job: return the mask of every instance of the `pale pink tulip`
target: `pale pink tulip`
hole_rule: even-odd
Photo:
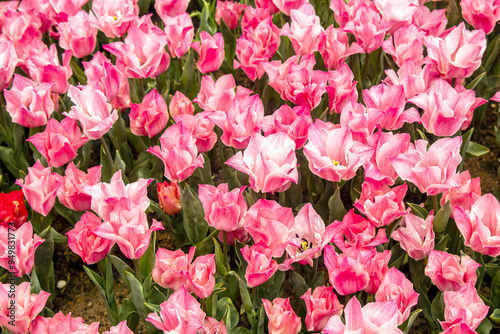
[[[459,174],[459,186],[452,188],[443,192],[440,203],[443,207],[449,200],[452,211],[451,212],[451,218],[454,218],[454,208],[459,205],[463,210],[467,211],[471,210],[472,206],[481,196],[480,178],[471,178],[470,174],[468,170],[467,170]]]
[[[16,68],[18,61],[18,57],[13,44],[10,40],[4,40],[0,42],[0,92],[9,87],[13,77],[15,68]]]
[[[82,10],[72,16],[69,17],[67,22],[62,22],[57,25],[60,34],[59,45],[66,50],[71,50],[73,55],[78,58],[81,58],[90,54],[92,54],[96,46],[97,29],[91,22],[89,14]]]
[[[325,326],[330,318],[335,315],[340,316],[342,313],[343,305],[340,304],[336,295],[333,291],[333,287],[320,286],[315,289],[313,294],[311,291],[311,287],[301,298],[305,302],[307,310],[307,315],[305,319],[306,326],[308,331],[321,331]]]
[[[462,11],[462,15],[464,19],[476,29],[482,29],[486,34],[490,34],[494,29],[497,23],[500,19],[500,1],[496,0],[461,0],[460,4]]]
[[[84,213],[80,220],[76,224],[73,229],[66,233],[68,237],[68,244],[70,249],[75,253],[81,257],[86,264],[94,264],[105,258],[115,243],[93,233],[99,227],[102,222],[100,218],[93,214],[93,213],[89,211]]]
[[[411,21],[413,15],[419,5],[419,0],[374,0],[374,4],[384,20],[392,23],[391,32],[395,31],[398,27],[407,26]]]
[[[272,251],[261,243],[250,246],[246,245],[240,250],[243,257],[248,264],[245,275],[245,278],[249,287],[255,287],[264,283],[278,270],[278,265],[276,261],[272,259]]]
[[[330,25],[326,30],[324,34],[320,35],[318,49],[323,58],[325,66],[328,70],[335,70],[345,62],[346,58],[354,54],[364,53],[364,49],[360,45],[355,42],[349,45],[349,39],[347,34],[343,28],[335,28],[334,25]]]
[[[218,0],[215,13],[215,19],[218,24],[221,25],[221,18],[230,30],[236,29],[239,19],[242,13],[245,8],[245,5],[241,4],[231,1],[222,1]]]
[[[194,116],[190,114],[184,114],[178,115],[174,117],[175,122],[181,123],[185,126],[187,130],[191,132],[196,141],[196,145],[199,153],[201,153],[210,151],[214,146],[217,141],[217,135],[214,131],[215,124],[209,117],[210,111],[198,113]]]
[[[62,176],[56,173],[51,173],[51,167],[44,168],[38,159],[37,161],[33,166],[28,168],[28,174],[24,180],[20,179],[16,181],[16,184],[22,187],[25,196],[31,208],[44,216],[47,216],[55,204],[56,192],[62,182]]]
[[[67,167],[61,185],[57,191],[57,196],[61,204],[62,204],[74,211],[87,211],[91,210],[91,196],[88,195],[81,189],[88,185],[94,185],[100,181],[101,173],[101,166],[92,167],[87,170],[87,174],[83,171],[75,167],[74,163],[70,162]]]
[[[354,79],[354,75],[347,64],[342,64],[337,70],[331,71],[328,80],[328,85],[326,88],[328,95],[328,106],[330,110],[330,114],[334,112],[338,114],[343,113],[344,106],[345,106],[351,102],[356,102],[358,98],[358,93],[356,87],[357,82]]]
[[[190,264],[194,256],[194,246],[189,250],[189,254],[185,254],[182,250],[178,249],[175,251],[170,251],[161,247],[156,251],[155,264],[152,273],[153,280],[161,286],[176,292],[181,286],[185,285],[187,279],[186,275],[189,271]]]
[[[345,103],[340,110],[333,106],[333,111],[340,114],[340,124],[342,128],[349,128],[352,132],[352,137],[354,141],[366,145],[368,144],[367,140],[371,132],[368,128],[368,115],[366,111],[366,107],[362,104],[357,102],[357,95],[356,82],[354,81],[347,88],[353,90],[341,92],[348,94],[352,94],[352,100],[349,95],[342,103]],[[341,73],[337,70],[337,74],[341,75]],[[327,89],[333,86],[328,86]],[[347,66],[345,63],[343,66]],[[331,96],[329,102],[331,102]]]
[[[163,131],[167,124],[169,117],[166,103],[163,97],[158,93],[156,89],[152,89],[149,93],[145,95],[141,104],[136,104],[132,103],[129,116],[130,118],[130,129],[132,133],[138,136],[147,136],[151,138]]]
[[[280,11],[285,14],[289,16],[291,15],[291,10],[292,10],[300,8],[303,4],[310,2],[307,0],[272,0],[272,2],[279,10]]]
[[[348,21],[343,28],[344,30],[353,34],[356,38],[357,43],[364,49],[365,53],[371,53],[380,47],[384,39],[386,33],[392,25],[390,22],[383,20],[379,13],[373,8],[367,5],[363,4],[358,7],[352,20]]]
[[[60,333],[75,334],[85,333],[86,334],[98,334],[99,322],[95,322],[89,325],[85,324],[83,319],[80,317],[71,317],[71,312],[64,316],[64,314],[60,311],[52,317],[44,317],[38,316],[33,323],[33,328],[31,334],[56,334]]]
[[[387,78],[383,81],[387,86],[398,85],[402,85],[404,89],[405,97],[408,100],[421,93],[427,92],[428,89],[436,79],[440,79],[440,75],[431,65],[427,64],[423,68],[415,63],[412,59],[408,59],[403,62],[397,72],[391,69],[386,71]]]
[[[68,91],[69,84],[68,80],[73,73],[69,64],[71,60],[72,52],[69,50],[63,53],[61,66],[57,52],[56,45],[52,44],[48,50],[42,53],[31,56],[27,60],[27,65],[30,77],[40,84],[43,83],[53,84],[51,87],[51,92],[57,94],[64,94]]]
[[[411,24],[397,29],[392,37],[390,37],[382,43],[382,47],[385,52],[391,55],[395,63],[400,67],[409,58],[419,65],[422,63],[424,58],[423,53],[423,40],[426,35],[424,31],[418,29],[417,25]]]
[[[215,318],[206,316],[203,323],[203,329],[201,333],[202,334],[227,334],[227,329],[223,321],[224,320],[218,321]]]
[[[123,36],[127,32],[131,25],[138,17],[139,11],[138,0],[113,1],[105,0],[94,0],[92,3],[92,11],[95,16],[95,21],[98,28],[109,38],[114,38]]]
[[[281,298],[275,298],[272,302],[266,299],[262,299],[263,306],[267,316],[269,320],[268,329],[268,334],[296,334],[300,332],[301,327],[301,323],[300,318],[294,312],[290,304],[289,298],[285,299]]]
[[[208,254],[201,256],[197,257],[191,265],[190,265],[186,288],[188,292],[193,293],[199,298],[202,299],[208,298],[212,293],[215,285],[215,281],[214,274],[216,273],[215,254]]]
[[[194,36],[194,28],[192,20],[188,13],[184,12],[174,17],[167,16],[163,18],[165,25],[165,29],[169,51],[172,58],[180,58],[189,51],[190,46]]]
[[[176,91],[170,101],[169,106],[170,116],[175,117],[178,115],[186,114],[193,115],[194,113],[194,106],[191,100],[187,97],[181,92],[180,91]]]
[[[446,9],[435,9],[431,11],[427,6],[420,5],[414,13],[412,19],[412,23],[416,25],[421,30],[425,31],[429,35],[439,37],[443,32],[446,28],[448,21],[446,13]]]
[[[400,246],[409,254],[409,256],[418,261],[428,256],[431,251],[434,247],[434,240],[433,221],[434,217],[431,213],[425,220],[408,212],[403,218],[400,224],[401,227],[392,233],[391,238],[400,242]]]
[[[256,8],[250,7],[252,6],[247,6],[244,8],[244,12],[241,19],[241,26],[243,33],[247,33],[250,27],[251,28],[255,29],[261,22],[266,20],[270,17],[272,17],[271,7],[267,6],[259,6],[259,0],[256,0]],[[271,0],[263,0],[269,2],[273,7],[274,5]],[[276,12],[279,11],[276,7]]]
[[[257,192],[270,193],[286,191],[291,186],[291,182],[298,183],[297,158],[295,154],[295,143],[283,131],[264,137],[257,133],[253,134],[249,142],[248,147],[242,152],[238,152],[225,163],[239,171],[249,175],[250,188]]]
[[[380,286],[382,281],[389,269],[388,267],[389,261],[391,258],[391,250],[386,250],[382,252],[379,252],[375,250],[368,250],[360,251],[361,257],[360,258],[369,274],[369,282],[367,287],[362,290],[372,295],[375,295]]]
[[[191,44],[191,46],[199,55],[199,59],[197,63],[197,69],[203,74],[217,71],[221,65],[223,61],[225,56],[224,47],[224,40],[221,33],[217,33],[212,37],[207,31],[202,31],[200,34],[200,41],[196,41]]]
[[[211,76],[207,75],[202,77],[200,90],[197,96],[192,102],[198,103],[203,110],[208,111],[227,111],[231,105],[236,96],[243,98],[248,96],[253,92],[241,86],[236,87],[236,84],[234,78],[230,73],[226,75],[222,76],[215,82]]]
[[[291,24],[286,23],[282,28],[280,34],[282,36],[287,36],[291,41],[295,54],[300,55],[298,56],[308,55],[318,50],[319,37],[324,34],[324,30],[321,26],[320,19],[316,14],[313,6],[309,3],[305,3],[297,9],[290,10]]]
[[[127,323],[125,319],[118,324],[118,325],[111,327],[109,331],[104,332],[103,334],[135,334],[127,327]]]

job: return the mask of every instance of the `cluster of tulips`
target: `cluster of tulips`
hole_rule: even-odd
[[[12,333],[99,333],[99,323],[85,324],[84,319],[52,310],[55,292],[54,249],[66,245],[85,262],[83,268],[102,296],[112,328],[101,328],[101,333],[132,333],[141,321],[148,333],[208,334],[313,333],[408,333],[419,313],[432,331],[450,334],[488,333],[500,326],[500,204],[494,194],[481,194],[480,181],[463,168],[464,159],[483,155],[489,150],[470,139],[486,112],[494,112],[487,100],[500,101],[500,92],[495,95],[500,69],[500,0],[427,1],[421,0],[255,0],[242,2],[202,0],[43,0],[0,1],[0,325]],[[117,274],[130,290],[129,297],[118,304],[113,287]],[[158,234],[167,232],[175,238],[177,249],[157,247]]]

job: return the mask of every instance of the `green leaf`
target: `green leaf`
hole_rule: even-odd
[[[92,270],[84,265],[83,267],[85,271],[93,283],[94,283],[101,295],[106,296],[105,290],[104,281],[102,278],[102,277]]]
[[[487,318],[486,317],[476,329],[476,332],[479,334],[489,334],[491,331],[493,327],[491,321]]]
[[[55,289],[54,266],[53,262],[54,246],[52,235],[50,231],[51,227],[49,227],[38,234],[45,241],[38,246],[35,252],[35,267],[38,279],[41,289],[52,294],[49,298],[49,302],[47,306],[50,308],[55,294]]]
[[[466,89],[470,90],[474,90],[477,86],[487,74],[488,73],[484,72],[479,75],[466,86]]]
[[[463,169],[463,165],[466,155],[467,148],[469,144],[471,138],[474,131],[474,128],[471,128],[469,131],[462,135],[462,142],[461,146],[460,153],[462,157],[462,160],[459,167],[459,171]]]
[[[255,310],[252,299],[251,298],[245,281],[243,280],[236,274],[239,280],[239,289],[242,302],[242,313],[244,312],[247,316],[248,320],[253,328],[257,325],[257,319]]]
[[[187,236],[192,244],[197,244],[201,242],[205,238],[208,231],[208,225],[204,218],[204,211],[201,202],[196,194],[188,184],[182,191],[181,198],[181,205],[183,209],[183,225]]]
[[[297,208],[302,202],[302,189],[299,182],[297,185],[296,183],[292,183],[289,189],[284,192],[280,192],[279,195],[279,202],[281,206],[285,207],[289,207],[293,209]]]
[[[421,309],[417,309],[411,313],[409,317],[400,327],[398,328],[404,332],[404,334],[408,334],[413,324],[419,313],[423,312],[422,311]]]
[[[339,187],[338,186],[335,192],[328,202],[329,213],[330,215],[329,221],[331,222],[336,220],[341,222],[343,218],[347,212],[340,197],[340,194],[341,188]]]
[[[398,244],[391,248],[391,258],[389,262],[389,267],[394,267],[399,268],[402,264],[406,255],[406,251],[401,248],[400,244]]]
[[[424,208],[419,205],[412,203],[407,203],[409,202],[405,203],[411,208],[413,214],[414,214],[420,217],[421,218],[426,219],[429,214],[429,212]]]
[[[195,83],[193,73],[193,59],[195,50],[191,49],[188,54],[188,56],[184,65],[182,74],[181,79],[181,92],[187,96],[188,98],[192,99],[192,92],[194,91],[198,92],[198,90]]]
[[[127,285],[130,289],[130,286],[128,282],[128,276],[126,275],[127,271],[129,273],[134,273],[134,272],[124,261],[117,257],[113,255],[108,255],[108,257],[111,262],[115,268],[116,268],[122,279]]]
[[[224,264],[224,255],[221,249],[219,242],[214,238],[213,237],[213,241],[215,248],[215,261],[217,270],[221,275],[225,275],[229,272],[228,271]]]
[[[422,139],[426,140],[427,142],[428,140],[426,136],[421,130],[417,128],[416,130],[421,138]]]
[[[490,299],[495,308],[500,308],[500,271],[498,271],[495,277],[492,281],[490,289],[491,298]]]
[[[441,233],[445,231],[448,222],[450,217],[451,211],[451,206],[450,201],[447,201],[445,205],[439,209],[439,210],[434,218],[433,223],[433,228],[436,233]]]
[[[431,309],[434,320],[435,319],[443,321],[444,319],[444,312],[445,306],[442,292],[439,292],[436,296],[432,302]]]
[[[150,310],[153,312],[155,312],[160,313],[161,309],[159,303],[158,305],[156,304],[151,304],[147,302],[145,302],[145,306]]]
[[[236,39],[234,34],[228,27],[223,19],[221,19],[221,23],[220,25],[221,31],[224,41],[225,57],[230,67],[233,68],[233,62],[236,51]]]
[[[496,308],[490,316],[490,320],[494,322],[497,327],[500,326],[500,308]]]
[[[156,242],[156,231],[154,231],[150,239],[150,242],[148,248],[144,254],[143,254],[139,260],[140,265],[140,269],[142,278],[144,278],[148,276],[152,271],[155,264],[155,262],[156,256],[155,258],[156,248],[155,246]]]
[[[198,186],[201,184],[213,185],[213,182],[211,172],[211,167],[210,160],[205,153],[204,155],[203,153],[204,163],[203,168],[196,168],[193,173],[191,177],[189,177],[189,182],[190,186],[194,189],[198,189]]]
[[[229,329],[236,327],[239,321],[239,315],[233,303],[230,298],[224,297],[217,302],[217,314],[216,318],[220,321],[222,318],[226,318],[225,321],[226,327]]]
[[[84,86],[85,85],[87,84],[87,78],[84,72],[81,67],[81,66],[78,65],[73,57],[72,58],[70,62],[70,66],[72,70],[74,75],[80,84]]]
[[[469,144],[467,146],[466,153],[466,157],[478,157],[487,154],[490,150],[486,147],[474,142],[470,141],[469,140]]]
[[[486,60],[483,67],[488,73],[494,64],[498,62],[497,57],[500,47],[500,35],[498,35],[490,42],[486,51],[486,56],[483,58]]]
[[[305,294],[309,288],[305,280],[301,275],[294,271],[290,271],[289,274],[289,280],[292,286],[296,296],[299,298]]]
[[[129,272],[125,272],[131,291],[130,292],[130,298],[134,305],[140,317],[144,323],[146,328],[150,331],[153,332],[157,331],[155,327],[150,323],[146,321],[147,316],[151,313],[145,305],[146,301],[145,302],[142,286],[140,282],[136,279],[134,275]]]

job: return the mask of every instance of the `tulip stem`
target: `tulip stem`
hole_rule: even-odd
[[[230,270],[228,259],[227,239],[227,231],[223,231],[223,243],[224,259],[225,265],[228,271]]]
[[[139,83],[141,95],[140,100],[141,98],[141,102],[144,97],[144,92],[143,79],[141,78],[139,78]]]
[[[437,214],[438,210],[438,202],[436,194],[434,197],[433,195],[433,203],[434,213],[434,217]]]
[[[113,166],[113,163],[110,151],[108,146],[104,138],[105,137],[101,137],[100,139],[102,146],[104,149],[109,167],[112,173]]]
[[[134,263],[136,272],[136,276],[140,283],[142,284],[142,278],[140,266],[140,262],[139,259],[134,259]]]

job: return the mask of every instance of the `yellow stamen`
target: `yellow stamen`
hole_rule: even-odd
[[[118,17],[117,16],[113,16],[113,18],[116,22],[118,19]]]
[[[332,162],[335,166],[339,166],[341,163],[340,162],[333,159]]]
[[[302,241],[301,243],[301,247],[303,250],[307,250],[308,248],[308,243],[306,241]]]

